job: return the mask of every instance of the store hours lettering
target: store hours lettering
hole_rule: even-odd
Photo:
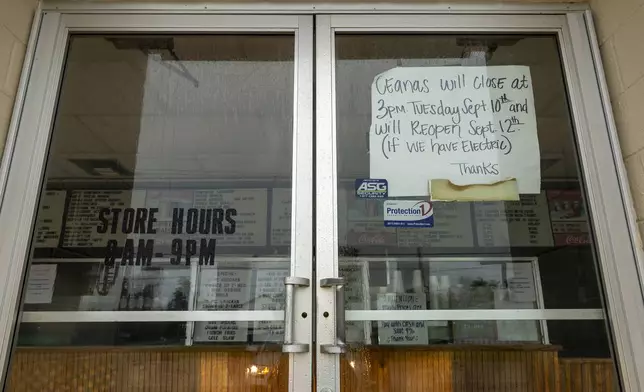
[[[178,236],[172,239],[169,251],[171,256],[170,260],[173,265],[190,265],[193,261],[203,265],[214,265],[216,249],[216,239],[211,236],[233,235],[236,231],[236,222],[237,210],[233,208],[211,208],[207,209],[187,208],[174,208],[172,212],[171,234]],[[132,236],[136,238],[110,239],[106,242],[104,263],[109,266],[114,265],[118,259],[121,265],[151,265],[152,258],[165,256],[164,252],[156,252],[154,238],[145,238],[157,233],[157,218],[158,208],[104,208],[99,211],[96,230],[98,234]]]

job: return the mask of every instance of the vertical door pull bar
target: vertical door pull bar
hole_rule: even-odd
[[[341,354],[346,352],[346,334],[345,311],[344,299],[345,295],[344,284],[345,286],[345,278],[340,277],[336,278],[326,278],[320,280],[320,288],[334,288],[336,293],[335,299],[336,311],[336,329],[334,343],[332,344],[324,344],[320,346],[321,352],[328,354]]]
[[[294,319],[294,296],[295,286],[300,287],[306,287],[310,286],[310,280],[306,278],[296,277],[286,277],[284,282],[285,286],[285,299],[284,322],[284,342],[282,346],[282,352],[287,353],[304,353],[309,351],[309,345],[305,343],[294,343],[293,331]]]

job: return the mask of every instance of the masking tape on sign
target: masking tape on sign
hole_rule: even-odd
[[[454,184],[448,180],[442,179],[429,180],[429,191],[432,200],[445,201],[519,201],[518,187],[516,179],[511,179],[491,184],[478,184],[461,186]]]

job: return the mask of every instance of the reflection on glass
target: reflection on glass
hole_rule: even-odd
[[[293,118],[294,35],[278,35],[153,35],[124,36],[73,35],[70,41],[36,225],[23,308],[26,313],[17,335],[18,347],[13,355],[10,386],[32,390],[39,381],[61,391],[74,385],[82,389],[103,388],[97,378],[116,381],[116,390],[207,390],[217,383],[237,383],[240,387],[261,386],[282,389],[288,368],[281,354],[260,352],[283,340],[283,322],[189,321],[193,311],[283,310],[283,277],[289,271]],[[79,346],[92,346],[81,354],[89,363],[100,362],[110,351],[100,347],[120,346],[112,361],[124,367],[89,370],[75,365]],[[125,314],[139,312],[174,311],[143,322],[131,322]],[[59,362],[70,377],[54,380],[47,369]],[[23,365],[44,369],[36,378],[23,372]],[[128,366],[140,369],[136,383],[128,374]],[[259,352],[245,353],[239,348],[259,344]],[[173,367],[182,371],[154,376],[156,371]],[[95,316],[115,311],[109,322]],[[154,388],[156,382],[164,381],[173,387]],[[59,311],[74,312],[71,323]],[[97,384],[85,383],[95,376]],[[198,346],[187,352],[185,346]]]
[[[346,279],[347,338],[351,348],[342,360],[342,390],[406,391],[435,390],[473,391],[488,390],[588,390],[607,391],[617,389],[606,324],[602,317],[602,302],[578,162],[556,37],[547,35],[469,36],[406,34],[390,35],[337,34],[336,38],[336,93],[338,169],[338,232],[340,272]],[[430,200],[435,184],[411,179],[446,171],[438,162],[440,135],[428,131],[444,120],[456,127],[458,117],[470,109],[462,98],[482,93],[493,97],[498,88],[494,65],[529,70],[534,104],[527,103],[536,118],[536,134],[540,161],[528,177],[541,173],[537,192],[522,192],[517,200],[455,201],[433,201],[433,228],[385,223],[387,206],[418,206]],[[463,77],[441,81],[442,92],[422,95],[428,112],[418,118],[430,125],[424,139],[428,153],[420,154],[414,144],[406,143],[410,111],[417,114],[418,102],[407,98],[421,95],[427,81],[415,76],[449,74],[449,67],[461,67]],[[390,178],[381,177],[382,153],[403,154],[396,148],[424,157],[404,167],[395,166]],[[364,179],[371,179],[372,190],[387,179],[387,197],[362,198]],[[576,321],[540,320],[549,309],[564,309],[580,318]],[[374,321],[351,321],[352,310],[373,310]],[[451,89],[464,89],[460,104],[442,100]],[[479,73],[486,82],[471,92],[465,79]],[[397,98],[388,103],[377,99],[384,92]],[[433,316],[446,309],[452,317]],[[403,311],[390,318],[390,310]]]

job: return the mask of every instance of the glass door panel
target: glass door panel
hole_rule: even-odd
[[[332,34],[333,68],[336,185],[335,189],[337,272],[345,280],[335,287],[337,301],[342,301],[334,345],[322,346],[319,367],[337,370],[341,391],[475,391],[618,390],[602,298],[592,234],[557,34],[438,34],[414,32],[362,32],[350,29]],[[515,186],[508,195],[504,182]],[[451,193],[441,190],[446,179]],[[341,352],[338,362],[329,356]]]
[[[619,389],[599,275],[598,240],[590,220],[590,205],[575,135],[572,101],[557,28],[528,29],[533,17],[507,22],[512,33],[504,33],[496,17],[476,28],[477,17],[465,17],[458,27],[442,15],[434,26],[409,16],[385,18],[362,16],[319,16],[314,45],[312,17],[193,16],[151,17],[154,32],[139,34],[105,16],[67,15],[61,21],[48,13],[41,37],[76,19],[80,24],[56,44],[64,61],[58,97],[24,282],[20,318],[7,379],[7,390],[309,391],[315,367],[317,391],[614,391]],[[317,136],[313,155],[312,57],[316,48]],[[316,247],[317,300],[314,305],[309,279],[313,277],[313,239]],[[110,21],[86,35],[88,20]],[[197,34],[175,33],[200,25],[211,25]],[[314,166],[317,191],[312,196]]]
[[[289,352],[308,352],[283,346],[286,333],[292,344],[292,325],[285,326],[287,298],[284,280],[296,271],[292,255],[297,242],[291,230],[296,179],[293,175],[296,77],[298,73],[296,30],[272,33],[104,35],[70,35],[38,211],[23,298],[22,315],[8,377],[8,390],[108,390],[131,391],[289,390]],[[305,214],[312,208],[300,205],[299,211]],[[310,256],[299,261],[310,264]],[[307,149],[297,152],[306,158]]]

